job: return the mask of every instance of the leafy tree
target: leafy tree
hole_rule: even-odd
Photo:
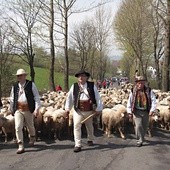
[[[124,0],[116,16],[115,20],[114,27],[116,38],[117,42],[118,41],[122,48],[132,56],[138,60],[134,60],[134,62],[137,61],[137,66],[141,73],[143,75],[147,78],[146,72],[147,68],[147,67],[152,56],[153,50],[151,47],[153,40],[153,38],[151,22],[149,7],[149,2],[144,0]]]

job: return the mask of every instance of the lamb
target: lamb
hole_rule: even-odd
[[[106,127],[106,131],[105,132],[108,137],[112,136],[111,135],[111,128],[114,127],[114,128],[118,128],[118,130],[120,134],[121,138],[125,139],[125,136],[122,131],[122,126],[124,122],[126,113],[127,113],[126,108],[124,105],[120,104],[119,104],[115,106],[111,109],[107,108],[103,109],[102,114],[102,121],[103,131],[104,131]]]
[[[66,123],[67,113],[66,111],[62,109],[57,109],[59,110],[55,110],[52,114],[52,129],[54,132],[54,139],[61,139],[61,134],[63,131],[65,127],[66,129]]]
[[[67,122],[68,128],[68,136],[72,138],[73,136],[73,120],[74,106],[70,111],[68,117],[68,124]]]
[[[163,127],[167,130],[170,130],[170,107],[166,105],[158,105],[157,108],[160,112],[160,122],[162,126]]]
[[[148,132],[149,137],[152,137],[153,136],[152,133],[154,123],[159,121],[160,116],[160,112],[157,108],[153,113],[153,115],[151,116],[149,116],[149,124],[147,132]]]
[[[7,143],[8,137],[8,133],[12,133],[13,141],[16,142],[15,133],[15,125],[14,116],[10,115],[6,116],[7,117],[0,116],[0,127],[1,127],[3,132],[5,135],[5,143]]]
[[[61,134],[62,130],[66,127],[66,122],[67,114],[65,110],[61,109],[56,109],[58,110],[52,109],[50,109],[46,111],[43,116],[44,128],[44,132],[48,133],[45,135],[50,138],[53,132],[54,135],[55,140],[56,138],[60,139],[61,138]]]
[[[43,114],[45,113],[46,109],[42,107],[43,108],[40,108],[39,114],[35,117],[34,115],[34,123],[36,135],[36,139],[37,141],[39,137],[42,138],[43,134]]]
[[[47,110],[43,115],[43,128],[42,126],[43,130],[43,136],[48,138],[49,140],[52,136],[52,130],[51,132],[52,126],[52,120],[53,122],[52,117],[52,113],[56,110],[53,108],[54,109],[51,108]]]

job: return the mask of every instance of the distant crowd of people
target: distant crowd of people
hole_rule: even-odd
[[[118,81],[114,81],[110,78],[111,79],[104,79],[103,81],[101,80],[97,80],[96,85],[98,89],[104,88],[105,89],[112,88],[114,83],[118,83],[118,85],[119,85]]]

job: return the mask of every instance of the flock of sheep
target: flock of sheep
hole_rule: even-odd
[[[63,135],[69,137],[73,137],[73,115],[74,109],[70,110],[69,117],[64,109],[65,101],[68,93],[60,91],[62,92],[48,92],[41,95],[41,100],[42,106],[40,109],[39,115],[34,119],[37,139],[40,138],[57,139],[61,139]],[[102,99],[104,108],[103,109],[100,117],[94,117],[94,123],[97,124],[96,128],[101,128],[105,134],[109,137],[112,135],[113,129],[118,130],[121,138],[125,139],[124,129],[130,122],[134,127],[133,120],[129,119],[126,109],[126,104],[133,84],[128,84],[123,86],[119,89],[115,88],[105,89],[100,89],[100,95]],[[153,90],[157,98],[157,108],[153,116],[151,118],[150,116],[148,132],[149,136],[152,136],[152,129],[156,122],[160,127],[170,131],[170,92],[162,92],[159,90]],[[9,139],[8,136],[10,133],[15,141],[15,128],[14,117],[9,114],[9,98],[2,98],[3,107],[0,114],[0,123],[1,137],[5,136],[5,143]],[[24,131],[27,131],[25,126]]]

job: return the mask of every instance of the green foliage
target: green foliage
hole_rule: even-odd
[[[158,85],[155,79],[149,79],[148,82],[149,82],[149,86],[153,89],[158,89]]]
[[[37,47],[35,44],[34,46],[35,57],[34,60],[34,66],[39,67],[48,68],[49,67],[49,63],[50,57],[47,53],[44,48],[40,47]]]
[[[39,90],[40,91],[45,91],[49,90],[48,79],[49,81],[49,70],[45,68],[41,68],[35,67],[35,83],[37,87]],[[63,89],[64,85],[64,75],[61,73],[55,72],[55,83],[56,85],[60,85]],[[69,88],[75,81],[76,83],[76,78],[72,76],[69,76]],[[31,78],[29,77],[28,77],[29,79]]]
[[[9,96],[11,88],[12,85],[15,80],[15,77],[13,75],[13,68],[11,67],[7,67],[9,68],[4,68],[2,74],[1,78],[2,86],[1,85],[2,92],[2,96]]]
[[[45,68],[42,68],[34,67],[35,71],[35,83],[37,87],[40,92],[44,92],[48,90],[49,90],[49,83],[48,85],[49,79],[49,70]],[[63,89],[64,85],[64,75],[61,73],[55,72],[55,83],[56,85],[60,85]],[[69,88],[75,81],[76,83],[76,78],[73,76],[69,76]],[[25,69],[29,74],[29,67],[27,66],[21,68]],[[30,80],[31,79],[29,75],[28,76],[27,78]]]

